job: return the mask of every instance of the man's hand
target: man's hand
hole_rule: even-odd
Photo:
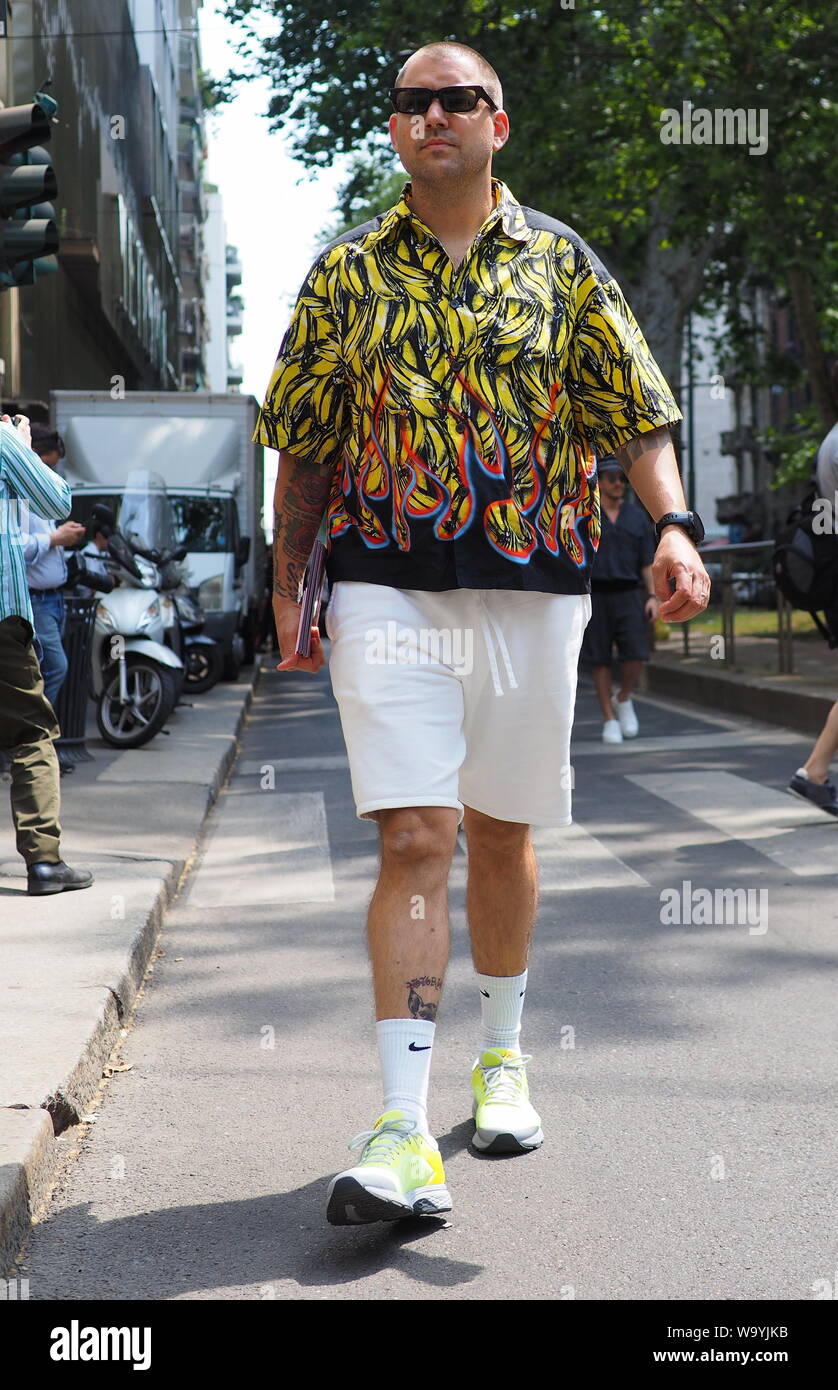
[[[63,546],[71,547],[78,544],[84,537],[86,533],[85,525],[72,521],[66,521],[59,526],[50,534],[50,547]]]
[[[710,579],[693,542],[679,526],[664,527],[653,563],[652,569],[657,597],[660,601],[659,616],[666,622],[685,622],[706,609],[709,600]],[[670,579],[675,579],[675,589],[671,590]]]
[[[325,659],[319,630],[317,626],[312,627],[310,656],[306,658],[297,654],[295,650],[300,618],[300,605],[286,596],[275,593],[273,597],[273,608],[277,637],[282,659],[275,669],[282,671],[297,670],[315,673],[325,664]]]
[[[659,615],[659,602],[656,595],[652,594],[647,597],[644,604],[644,615],[647,621],[651,622],[656,620]]]
[[[31,435],[30,422],[28,417],[20,416],[18,424],[14,425],[10,416],[4,413],[1,420],[16,429],[26,447],[31,449]]]

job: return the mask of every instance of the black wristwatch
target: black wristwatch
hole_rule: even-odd
[[[662,529],[668,525],[677,525],[686,531],[695,544],[699,545],[705,537],[705,529],[700,517],[697,512],[691,511],[682,512],[674,511],[664,514],[655,524],[656,541],[660,543]]]

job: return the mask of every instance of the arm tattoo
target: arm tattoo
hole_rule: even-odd
[[[442,978],[423,976],[407,982],[408,994],[408,1007],[412,1017],[429,1021],[435,1021],[438,1009],[438,1003],[425,1002],[416,991],[419,986],[438,990],[442,990]]]
[[[286,488],[281,511],[274,509],[274,593],[298,601],[299,589],[328,497],[330,476],[330,469],[308,469],[294,474]]]
[[[660,452],[671,441],[668,427],[662,426],[634,437],[615,451],[615,455],[627,476],[630,472],[633,464],[647,452]]]

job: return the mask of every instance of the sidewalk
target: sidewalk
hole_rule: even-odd
[[[92,888],[32,899],[26,894],[25,866],[16,852],[6,794],[0,829],[0,1182],[0,1276],[7,1269],[29,1225],[47,1198],[60,1153],[58,1136],[85,1116],[127,1015],[146,974],[166,905],[174,896],[195,848],[207,815],[229,771],[259,671],[258,663],[233,684],[225,683],[177,708],[163,732],[144,748],[119,753],[99,739],[94,720],[89,724],[87,746],[96,761],[82,763],[61,782],[62,855],[71,866],[91,868],[95,879]]]
[[[794,673],[779,675],[776,638],[735,636],[735,663],[729,666],[711,656],[711,636],[690,632],[690,655],[684,656],[682,631],[673,626],[669,640],[659,643],[644,673],[644,688],[652,693],[689,701],[694,704],[779,725],[815,738],[838,696],[838,649],[831,650],[819,635],[795,636],[793,652]]]

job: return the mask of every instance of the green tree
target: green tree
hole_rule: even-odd
[[[273,93],[267,113],[275,129],[289,128],[295,154],[310,168],[326,166],[340,153],[356,153],[353,197],[360,204],[364,167],[370,171],[369,191],[376,196],[384,158],[393,166],[386,130],[386,92],[407,53],[424,43],[448,37],[474,46],[492,62],[502,78],[513,137],[494,165],[519,199],[568,222],[596,247],[622,284],[665,372],[677,387],[685,314],[705,297],[723,297],[747,273],[787,291],[800,333],[803,361],[818,416],[825,427],[835,421],[838,405],[830,390],[827,357],[835,345],[835,289],[838,277],[834,195],[838,182],[838,110],[832,98],[838,74],[838,14],[831,0],[654,0],[609,0],[607,8],[571,7],[571,0],[534,0],[519,9],[501,0],[430,0],[414,13],[392,0],[345,0],[336,8],[322,0],[230,0],[226,13],[239,23],[249,70],[269,75]],[[684,101],[697,109],[767,112],[767,147],[756,154],[752,143],[663,143],[662,111],[683,111]]]

